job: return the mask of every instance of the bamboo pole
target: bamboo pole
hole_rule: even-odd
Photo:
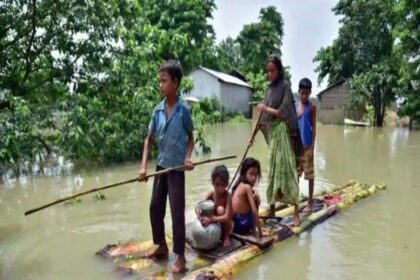
[[[124,181],[108,185],[103,187],[90,189],[64,198],[62,198],[52,202],[33,209],[29,210],[24,213],[25,216],[29,215],[44,209],[60,203],[77,197],[85,195],[90,193],[115,187],[138,181],[138,177]],[[184,169],[187,165],[182,165],[170,168],[169,168],[152,173],[147,175],[146,178],[148,178],[164,174],[170,172]],[[236,154],[227,156],[199,161],[194,163],[194,166],[208,163],[218,161],[236,158]]]
[[[247,147],[245,151],[238,167],[231,181],[227,190],[229,191],[232,186],[239,171],[245,159],[253,141],[258,131],[262,115],[261,111],[259,114],[259,116],[257,122],[252,133],[250,141],[252,143],[248,143]]]

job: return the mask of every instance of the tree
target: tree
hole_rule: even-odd
[[[151,25],[167,32],[169,37],[169,41],[161,43],[161,52],[164,59],[173,58],[179,59],[186,72],[201,64],[210,64],[214,62],[214,52],[212,52],[214,45],[215,34],[212,25],[207,21],[212,18],[212,13],[216,6],[213,0],[177,0],[173,1],[169,0],[158,1],[154,0],[142,0],[141,3],[144,10],[143,16],[150,20]],[[183,34],[187,48],[176,48],[176,45],[171,42],[174,38]]]
[[[373,121],[376,126],[381,126],[386,112],[386,106],[395,100],[395,93],[394,88],[398,81],[398,62],[394,59],[389,59],[380,62],[380,63],[372,65],[370,69],[354,76],[351,80],[351,92],[353,93],[353,97],[358,97],[367,102],[373,106]]]
[[[256,73],[259,72],[265,68],[265,63],[268,56],[272,54],[276,54],[281,55],[281,51],[280,48],[282,44],[283,33],[283,21],[280,13],[278,13],[275,7],[271,6],[260,10],[259,22],[253,23],[244,26],[237,39],[241,56],[243,59],[243,63],[240,69],[245,73],[252,72]]]
[[[121,14],[129,14],[133,4],[129,1],[120,6],[102,1],[96,1],[90,4],[78,1],[20,1],[3,1],[0,7],[0,91],[3,95],[1,101],[0,122],[1,142],[9,144],[0,151],[0,160],[2,164],[18,166],[44,154],[51,153],[57,141],[58,133],[54,115],[65,101],[69,93],[73,92],[73,86],[79,81],[96,79],[111,63],[113,50],[116,46],[115,34],[117,26],[122,20]]]
[[[232,37],[227,37],[225,40],[221,41],[217,48],[217,64],[216,69],[223,72],[230,72],[234,69],[238,69],[242,64],[243,59],[240,55],[239,50],[239,45]]]
[[[334,40],[333,44],[326,48],[321,48],[314,59],[319,64],[316,70],[319,74],[318,78],[319,82],[328,77],[330,83],[334,82],[340,77],[349,78],[354,89],[353,93],[362,97],[366,97],[366,101],[374,107],[375,126],[382,126],[385,109],[395,97],[396,75],[399,65],[394,55],[394,42],[393,31],[396,21],[394,8],[395,0],[387,0],[383,1],[375,0],[370,1],[358,0],[351,1],[347,0],[340,0],[333,10],[336,15],[341,17],[340,21],[341,25],[338,38]]]
[[[0,142],[5,144],[0,147],[0,169],[14,168],[18,171],[25,162],[31,162],[53,152],[63,154],[72,159],[105,160],[120,161],[139,157],[141,144],[144,138],[152,109],[160,99],[157,80],[157,67],[168,57],[180,59],[187,71],[213,55],[214,34],[207,21],[214,6],[213,1],[174,1],[133,1],[95,1],[91,2],[73,0],[63,1],[42,0],[20,1],[3,1],[0,8]]]
[[[269,83],[266,76],[263,72],[253,73],[251,72],[246,75],[247,82],[252,86],[253,90],[252,101],[255,102],[260,102],[264,99],[266,92]]]
[[[398,85],[398,91],[400,96],[403,100],[398,112],[400,116],[410,116],[410,126],[412,126],[412,122],[415,121],[420,122],[420,50],[420,11],[418,7],[418,1],[412,0],[400,0],[395,7],[396,13],[398,18],[398,22],[394,34],[397,39],[396,54],[401,57],[400,79]]]

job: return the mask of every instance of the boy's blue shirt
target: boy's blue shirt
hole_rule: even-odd
[[[179,97],[177,97],[176,104],[168,118],[166,116],[166,98],[156,106],[152,114],[152,118],[149,124],[149,131],[153,133],[158,149],[157,165],[158,165],[164,168],[168,168],[183,165],[185,160],[187,145],[187,135],[193,131],[193,124],[189,107],[181,101]]]
[[[307,104],[303,104],[304,106],[304,111],[301,116],[298,116],[298,123],[301,140],[304,147],[308,147],[312,146],[313,142],[313,128],[311,120],[311,108],[312,104],[313,103],[309,102]],[[297,108],[301,102],[299,101],[295,103],[296,107]]]

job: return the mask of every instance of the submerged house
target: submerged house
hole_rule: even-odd
[[[221,104],[227,112],[231,113],[238,112],[243,114],[247,117],[251,116],[252,89],[250,85],[237,77],[200,66],[191,72],[190,77],[192,78],[194,86],[192,90],[189,94],[190,97],[196,98],[199,100],[205,98],[216,98]]]
[[[362,119],[364,114],[364,105],[362,105],[358,108],[354,109],[345,108],[350,96],[350,87],[348,82],[345,78],[340,78],[340,79],[323,90],[318,93],[318,97],[319,103],[317,113],[317,118],[321,123],[330,124],[340,124],[344,123],[344,119],[347,118],[353,120],[358,121]]]

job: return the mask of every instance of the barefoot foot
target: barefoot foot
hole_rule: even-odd
[[[304,213],[312,213],[313,210],[311,205],[307,205],[302,211]]]
[[[279,191],[278,191],[276,195],[276,199],[277,201],[281,201],[283,197],[283,193]]]
[[[230,246],[230,238],[228,237],[226,238],[225,238],[223,243],[223,247],[225,247],[225,248]]]
[[[146,255],[147,258],[156,259],[160,259],[167,258],[168,256],[168,248],[166,244],[161,244],[163,245],[160,245],[153,251],[147,254]]]
[[[293,226],[295,227],[299,226],[301,222],[299,216],[294,216],[293,222]]]
[[[175,261],[170,270],[171,270],[172,273],[182,273],[186,271],[186,260],[184,255],[178,255]]]

